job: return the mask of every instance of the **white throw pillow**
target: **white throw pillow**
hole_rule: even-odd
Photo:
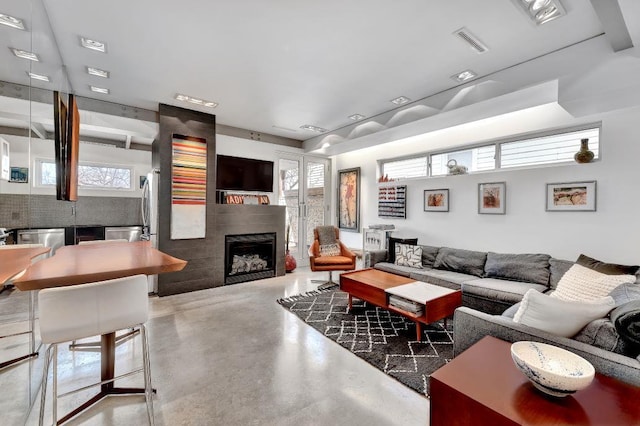
[[[552,334],[564,337],[573,337],[588,324],[592,321],[606,316],[616,306],[613,298],[609,296],[589,301],[568,301],[548,296],[531,288],[523,297],[520,306],[513,319],[514,322],[536,328]]]
[[[416,268],[422,268],[422,247],[416,245],[412,245],[396,243],[395,249],[396,253],[395,264],[401,266],[406,266]]]
[[[321,258],[323,256],[340,256],[341,252],[340,245],[336,243],[337,244],[332,244],[320,245],[319,249]]]
[[[570,301],[587,301],[604,297],[608,295],[612,290],[620,285],[628,283],[634,283],[637,277],[633,275],[607,275],[585,267],[575,263],[562,277],[559,282],[556,289],[551,296],[555,298]]]

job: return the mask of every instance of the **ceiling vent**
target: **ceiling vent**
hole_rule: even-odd
[[[464,41],[475,51],[480,54],[484,53],[488,51],[488,47],[483,43],[467,29],[463,27],[462,29],[457,30],[452,34],[456,35]]]

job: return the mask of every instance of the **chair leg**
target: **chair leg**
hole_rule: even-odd
[[[334,271],[329,271],[329,280],[318,286],[318,290],[323,290],[331,288],[338,285],[338,283],[334,282],[332,278],[332,272]]]
[[[58,358],[58,344],[53,344],[54,349],[53,350],[53,373],[52,391],[53,401],[52,414],[53,420],[52,425],[57,425],[57,399],[58,397],[57,384],[58,374],[57,376]]]
[[[43,426],[44,420],[44,412],[46,400],[46,394],[48,378],[49,369],[51,358],[51,352],[54,345],[50,345],[47,349],[45,353],[45,358],[44,362],[41,389],[41,398],[39,418],[39,425]]]
[[[143,367],[145,387],[145,397],[146,401],[149,425],[154,426],[153,399],[153,390],[151,382],[151,375],[149,351],[148,338],[145,325],[141,323],[140,328],[140,332],[143,348]]]

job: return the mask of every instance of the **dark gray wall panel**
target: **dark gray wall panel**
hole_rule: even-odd
[[[160,174],[159,185],[159,210],[158,247],[163,252],[188,261],[187,265],[182,271],[158,275],[158,295],[163,296],[214,287],[213,271],[214,267],[213,256],[215,229],[215,137],[215,116],[213,115],[168,105],[159,104],[159,135],[153,146],[154,162],[159,159]],[[204,138],[207,142],[207,191],[206,232],[204,239],[170,240],[171,203],[171,142],[173,134]]]

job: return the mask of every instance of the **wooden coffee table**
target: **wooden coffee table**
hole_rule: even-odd
[[[430,426],[473,425],[489,425],[493,426],[510,425],[638,425],[640,421],[640,388],[597,373],[592,383],[585,389],[563,398],[549,397],[534,388],[527,378],[515,367],[510,354],[511,343],[487,336],[432,374],[430,380]]]
[[[352,299],[355,297],[400,315],[416,323],[417,340],[421,342],[422,332],[422,324],[429,324],[451,316],[456,308],[462,305],[461,292],[446,290],[447,294],[435,296],[424,300],[425,310],[423,315],[419,316],[389,305],[387,289],[417,282],[415,280],[375,269],[367,269],[344,273],[340,277],[340,289],[348,293],[348,309],[352,310]],[[435,291],[444,289],[441,287],[423,283],[426,287],[433,286]]]

